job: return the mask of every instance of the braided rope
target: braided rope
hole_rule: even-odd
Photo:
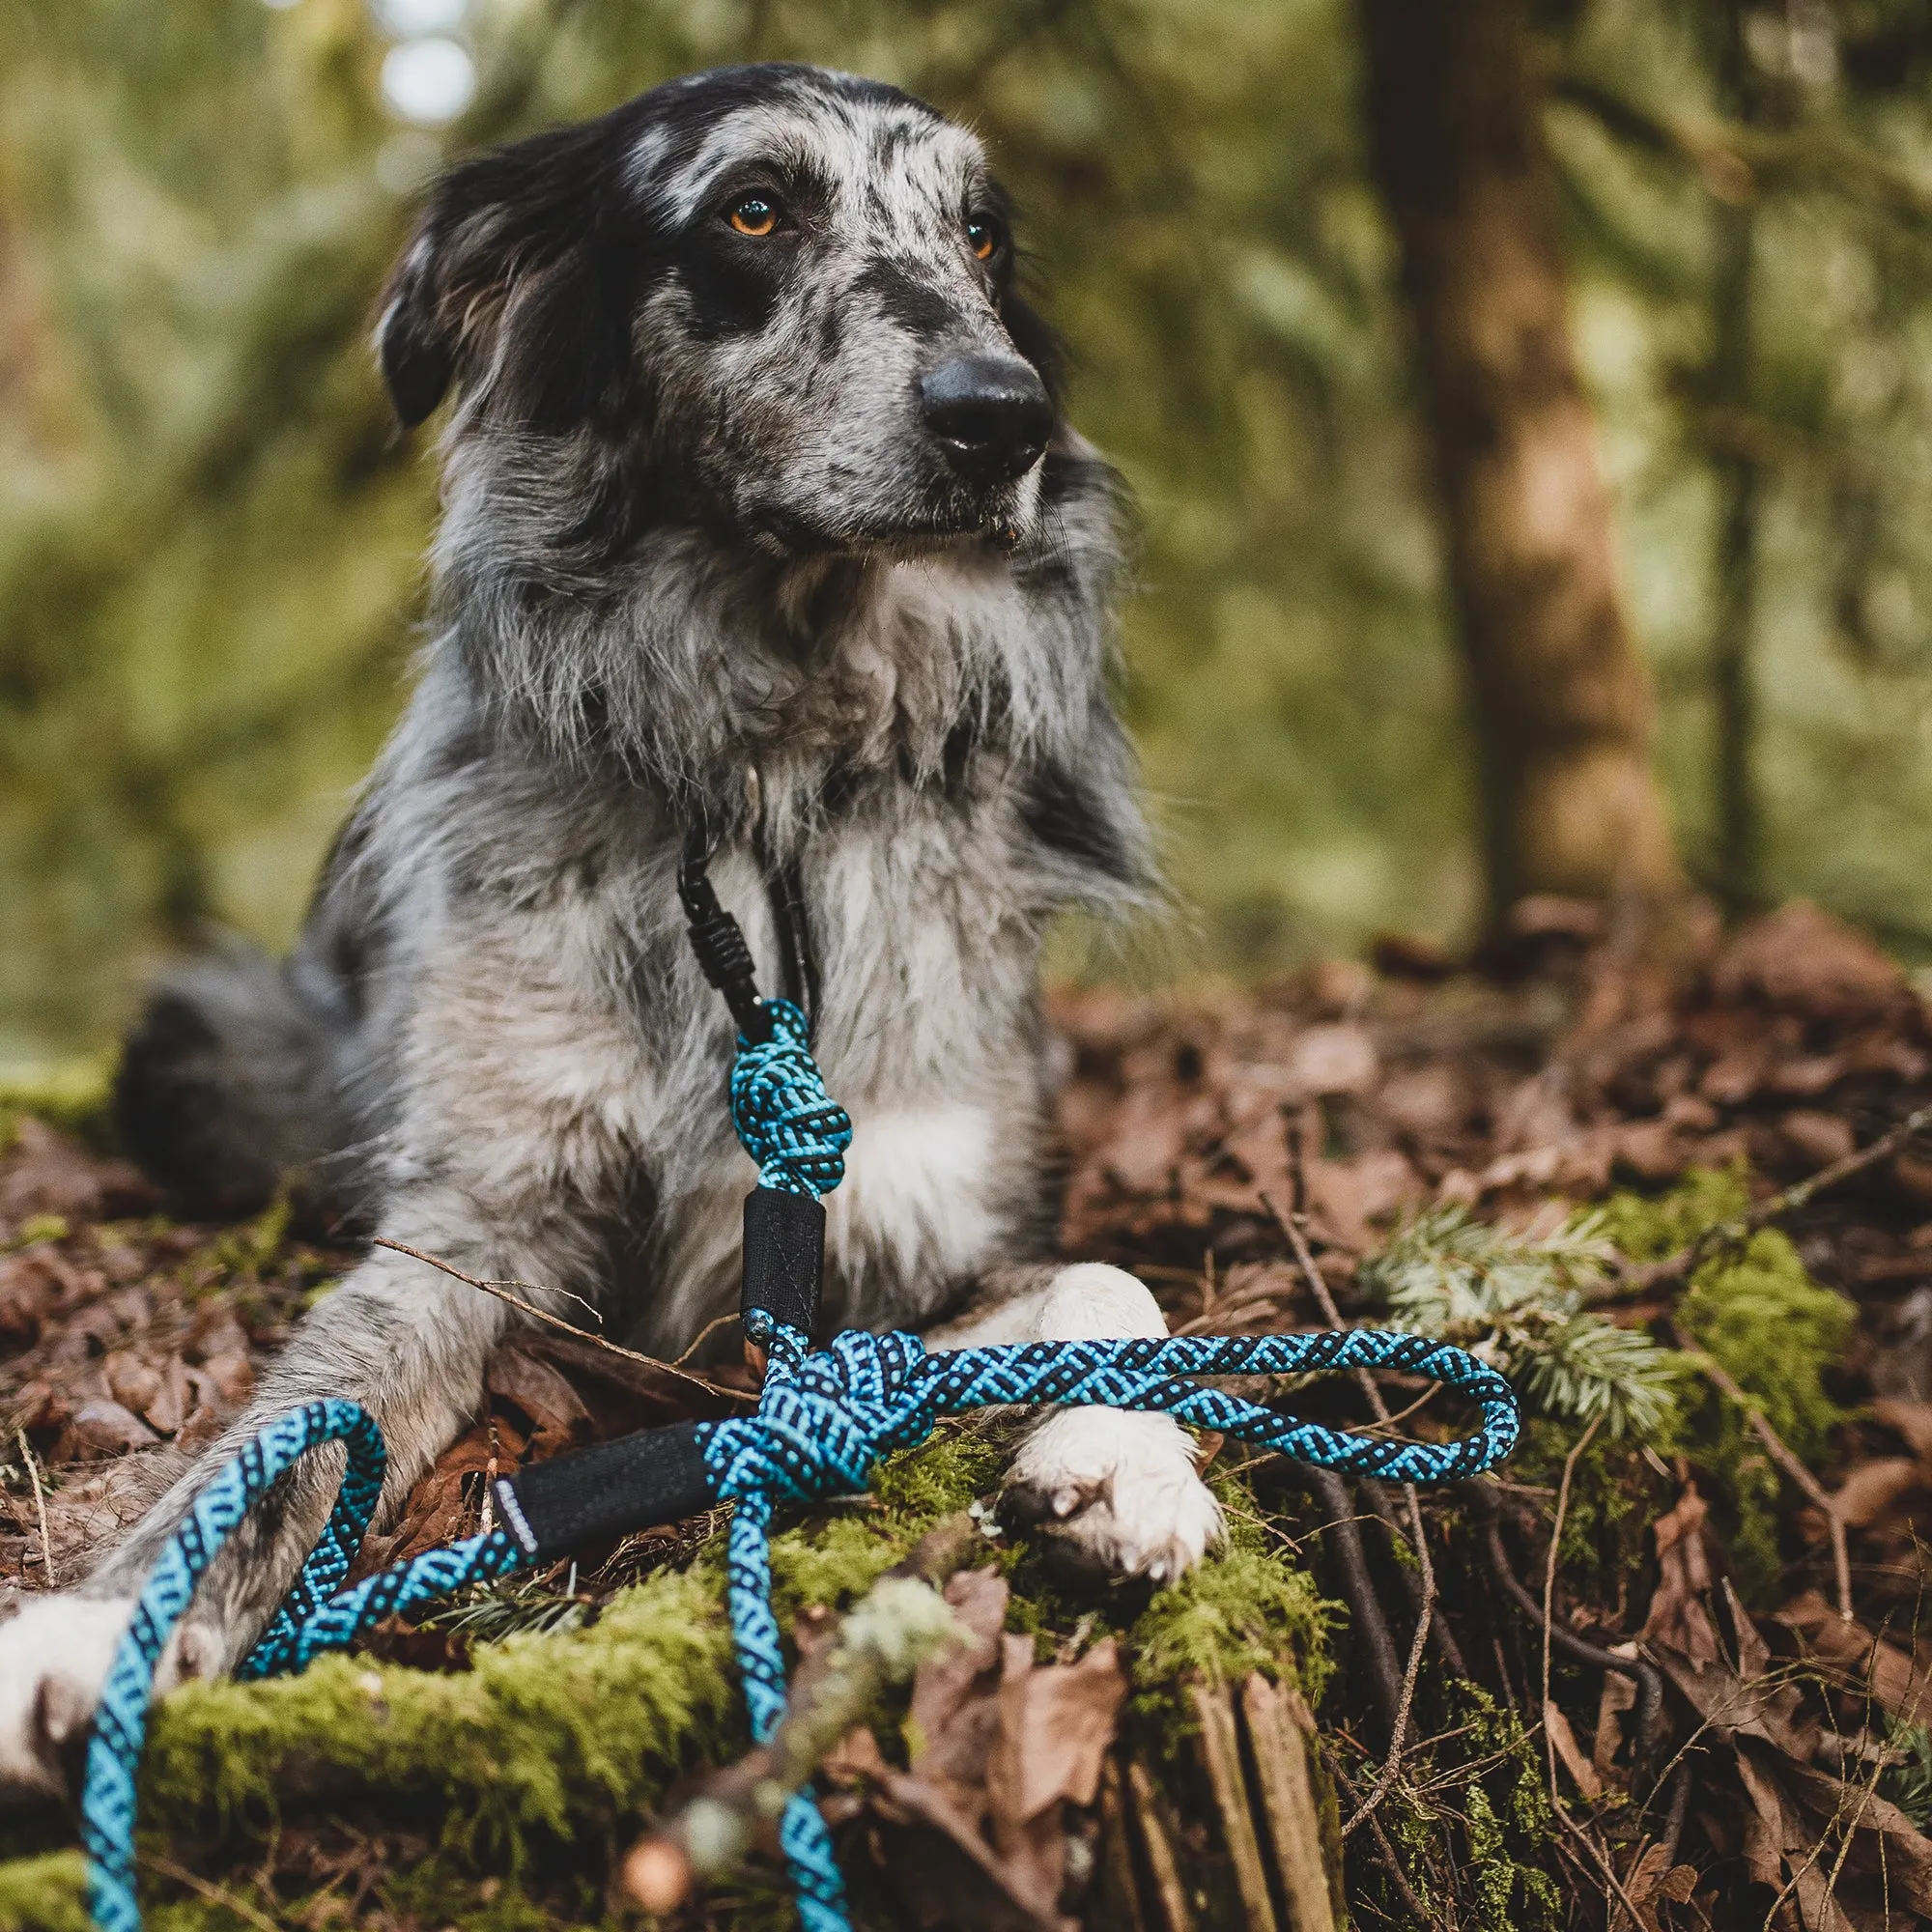
[[[139,1932],[141,1921],[134,1887],[135,1783],[156,1662],[211,1560],[253,1506],[310,1450],[338,1439],[347,1446],[346,1468],[333,1511],[290,1597],[270,1629],[275,1637],[339,1583],[358,1547],[380,1492],[386,1458],[380,1432],[363,1410],[349,1402],[326,1401],[306,1405],[268,1425],[205,1488],[155,1563],[103,1685],[88,1747],[81,1816],[81,1839],[89,1861],[91,1913],[101,1932]]]
[[[753,1741],[768,1742],[785,1711],[786,1670],[771,1596],[770,1530],[778,1501],[804,1502],[863,1491],[881,1457],[923,1440],[940,1417],[985,1406],[1098,1405],[1160,1413],[1325,1467],[1404,1482],[1434,1483],[1477,1474],[1511,1452],[1519,1428],[1516,1399],[1500,1375],[1463,1350],[1426,1337],[1380,1331],[1042,1343],[928,1353],[914,1334],[845,1331],[819,1352],[797,1328],[778,1325],[769,1334],[767,1377],[755,1414],[698,1426],[697,1444],[718,1498],[736,1503],[727,1540],[727,1606]],[[212,1558],[249,1509],[308,1450],[342,1439],[349,1455],[335,1508],[297,1584],[239,1671],[250,1679],[302,1668],[321,1652],[347,1647],[379,1620],[523,1567],[523,1545],[501,1528],[469,1538],[340,1590],[381,1492],[385,1456],[376,1423],[352,1403],[314,1403],[271,1423],[208,1485],[152,1572],[103,1688],[88,1755],[81,1811],[94,1918],[102,1932],[140,1932],[132,1871],[136,1776],[156,1661]],[[766,1187],[817,1196],[839,1184],[853,1126],[830,1097],[808,1046],[804,1015],[790,1002],[772,1000],[768,1040],[740,1037],[730,1087],[733,1122]],[[1442,1445],[1350,1435],[1275,1412],[1186,1377],[1296,1374],[1361,1367],[1405,1369],[1458,1387],[1481,1406],[1477,1433]],[[789,1799],[779,1834],[805,1932],[851,1932],[844,1889],[828,1828],[809,1785]]]

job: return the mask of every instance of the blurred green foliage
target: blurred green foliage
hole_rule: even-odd
[[[383,30],[362,0],[0,0],[0,1062],[99,1039],[156,955],[221,923],[285,943],[323,845],[402,698],[436,494],[430,449],[393,435],[366,346],[375,294],[437,155],[598,110],[677,71],[743,58],[804,57],[895,79],[979,126],[1018,195],[1051,315],[1072,347],[1075,416],[1126,468],[1142,504],[1141,591],[1127,614],[1128,699],[1200,961],[1258,972],[1394,924],[1453,936],[1475,908],[1464,751],[1392,260],[1360,149],[1351,14],[1340,0],[473,0],[464,29],[483,77],[474,105],[443,134],[407,128],[382,105]],[[1711,412],[1702,408],[1713,191],[1762,193],[1762,270],[1750,421],[1776,465],[1763,599],[1771,886],[1814,895],[1908,943],[1932,929],[1932,770],[1919,753],[1932,698],[1932,122],[1912,63],[1932,31],[1877,0],[1777,7],[1753,48],[1803,80],[1781,149],[1739,162],[1718,122],[1689,0],[1593,0],[1549,14],[1550,120],[1573,244],[1579,348],[1601,400],[1634,616],[1661,675],[1663,761],[1693,868],[1705,849]]]

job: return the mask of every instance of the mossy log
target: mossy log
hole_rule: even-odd
[[[604,1921],[608,1869],[623,1844],[679,1778],[740,1754],[748,1745],[724,1606],[722,1550],[714,1543],[685,1570],[661,1570],[615,1593],[589,1628],[518,1634],[473,1646],[468,1670],[431,1673],[356,1656],[324,1659],[297,1679],[186,1685],[156,1706],[141,1783],[151,1932],[232,1932],[244,1923],[301,1918],[304,1898],[260,1890],[259,1868],[280,1834],[346,1823],[367,1832],[406,1820],[412,1869],[385,1873],[385,1897],[430,1923],[503,1931]],[[1217,1476],[1236,1527],[1228,1549],[1173,1589],[1093,1600],[1063,1597],[1023,1545],[986,1543],[1014,1588],[1008,1622],[1047,1648],[1117,1634],[1133,1687],[1103,1806],[1102,1836],[1124,1826],[1122,1804],[1151,1781],[1186,1792],[1190,1818],[1240,1811],[1262,1878],[1295,1932],[1330,1932],[1306,1907],[1309,1856],[1336,1863],[1332,1823],[1319,1818],[1320,1777],[1298,1729],[1281,1731],[1272,1713],[1318,1694],[1325,1673],[1326,1605],[1237,1478]],[[848,1605],[909,1549],[923,1529],[991,1490],[1003,1453],[999,1430],[959,1427],[889,1464],[871,1497],[801,1523],[774,1540],[774,1567],[781,1623],[810,1605]],[[1190,1926],[1248,1923],[1239,1889],[1225,1884],[1225,1862],[1179,1835],[1162,1848],[1140,1816],[1082,1902],[1093,1922],[1113,1922],[1106,1900],[1123,1876],[1149,1927],[1177,1922],[1160,1901],[1179,1898]],[[78,1855],[16,1839],[0,1864],[0,1932],[78,1932],[86,1923]],[[786,1910],[776,1873],[753,1873],[714,1902],[708,1923],[783,1923]],[[1204,1713],[1211,1714],[1222,1757],[1203,1756]],[[1230,1776],[1226,1736],[1244,1753]]]

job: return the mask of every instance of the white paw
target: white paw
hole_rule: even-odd
[[[1012,1515],[1041,1526],[1061,1553],[1084,1568],[1168,1583],[1181,1576],[1221,1541],[1225,1529],[1219,1506],[1196,1471],[1194,1442],[1177,1422],[1165,1416],[1092,1406],[1059,1409],[1031,1432],[1016,1453],[1008,1472],[1006,1495]]]
[[[62,1761],[91,1719],[99,1692],[134,1605],[128,1600],[94,1600],[59,1596],[29,1599],[14,1619],[0,1628],[0,1801],[60,1795],[67,1789]]]
[[[45,1596],[27,1599],[16,1617],[0,1626],[0,1806],[65,1793],[108,1669],[133,1612],[132,1600]],[[156,1674],[156,1694],[170,1689],[185,1676],[205,1674],[216,1662],[209,1632],[193,1624],[179,1625],[164,1651]]]

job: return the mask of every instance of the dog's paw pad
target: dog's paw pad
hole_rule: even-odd
[[[1032,1431],[1016,1454],[1008,1474],[1004,1503],[1014,1519],[1037,1525],[1057,1554],[1079,1569],[1164,1583],[1178,1579],[1221,1540],[1224,1528],[1219,1506],[1197,1473],[1193,1441],[1170,1417],[1096,1407],[1059,1410]]]

